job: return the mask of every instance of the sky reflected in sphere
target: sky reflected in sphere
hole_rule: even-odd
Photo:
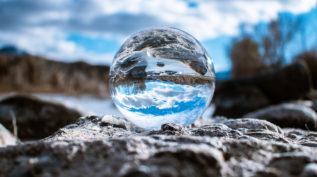
[[[162,124],[171,122],[187,126],[192,123],[201,116],[211,100],[214,90],[215,75],[212,61],[208,56],[205,50],[195,38],[188,34],[180,30],[172,28],[163,28],[159,29],[152,29],[141,32],[133,36],[124,43],[117,53],[111,67],[110,74],[111,95],[114,102],[117,107],[130,121],[139,126],[146,129],[159,129]]]

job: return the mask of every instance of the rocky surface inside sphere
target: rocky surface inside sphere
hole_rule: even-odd
[[[315,173],[315,165],[317,161],[317,149],[313,148],[316,144],[317,132],[293,129],[283,129],[265,120],[249,119],[228,119],[221,117],[213,119],[202,119],[189,127],[173,124],[163,124],[161,130],[147,132],[136,128],[126,120],[111,116],[100,117],[91,116],[82,118],[77,122],[61,129],[51,136],[39,141],[30,142],[15,146],[0,148],[0,163],[1,169],[0,176],[92,176],[131,177],[142,176],[146,177],[175,176],[187,177],[223,176],[227,177],[244,176],[281,176],[285,177],[306,176]]]

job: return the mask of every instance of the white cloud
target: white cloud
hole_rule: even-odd
[[[13,44],[19,48],[24,50],[31,54],[36,55],[44,56],[53,59],[68,62],[86,59],[89,59],[89,63],[96,64],[106,64],[110,65],[113,57],[113,53],[96,53],[84,50],[85,49],[73,42],[65,40],[66,34],[58,30],[54,29],[32,28],[28,30],[24,30],[24,33],[6,32],[0,32],[0,38],[1,40],[0,45],[4,45]]]
[[[164,123],[171,122],[188,125],[201,115],[206,107],[208,106],[211,99],[213,90],[211,88],[203,86],[195,86],[171,84],[159,82],[146,82],[146,89],[135,94],[132,87],[128,88],[124,86],[120,86],[116,89],[116,93],[114,97],[115,102],[118,102],[117,107],[126,117],[139,126],[144,127],[148,127],[149,129],[158,128]],[[143,113],[151,107],[155,107],[159,110],[151,113]],[[183,105],[186,103],[191,103],[191,105]],[[167,111],[170,109],[175,109],[172,111]]]
[[[178,107],[179,104],[175,103],[184,103],[192,101],[195,98],[207,99],[208,103],[208,96],[213,95],[209,92],[212,92],[211,88],[203,86],[195,86],[195,87],[188,85],[180,85],[157,82],[149,82],[149,80],[146,84],[146,90],[137,90],[140,92],[136,94],[132,87],[128,90],[125,86],[120,86],[116,88],[116,92],[115,97],[116,101],[121,104],[122,107],[128,108],[141,109],[145,109],[152,106],[156,106],[159,109],[165,109],[174,107]]]
[[[300,13],[307,12],[316,5],[316,0],[305,1],[305,2],[295,0],[281,1],[259,1],[239,0],[235,1],[201,1],[198,5],[196,11],[187,6],[184,10],[180,10],[176,12],[166,10],[166,12],[162,12],[158,10],[151,10],[149,13],[155,14],[155,16],[159,16],[159,14],[165,14],[164,19],[175,19],[171,21],[179,27],[192,34],[196,37],[200,39],[212,38],[221,35],[235,35],[239,32],[238,28],[241,23],[257,24],[260,21],[268,21],[276,18],[279,12],[285,11],[295,13]],[[183,2],[178,0],[174,0],[172,1]]]
[[[201,40],[209,39],[222,35],[234,35],[239,33],[239,24],[244,23],[255,24],[261,21],[267,21],[276,18],[279,12],[285,11],[295,13],[302,13],[308,11],[316,5],[316,0],[307,0],[303,1],[293,0],[267,1],[263,0],[252,1],[248,0],[224,1],[217,0],[211,1],[204,0],[198,1],[192,1],[197,3],[197,7],[190,7],[187,0],[170,0],[166,1],[158,0],[119,0],[115,1],[107,0],[89,0],[74,1],[54,0],[42,1],[12,0],[10,1],[0,1],[0,44],[14,44],[32,53],[55,58],[74,60],[80,58],[87,58],[91,61],[98,61],[106,63],[110,63],[114,53],[94,53],[86,50],[73,42],[67,41],[67,34],[72,33],[83,34],[89,36],[105,38],[116,38],[121,40],[129,35],[146,27],[165,26],[173,26],[184,30]]]

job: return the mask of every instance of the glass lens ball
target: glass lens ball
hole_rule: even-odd
[[[159,129],[163,123],[176,123],[186,126],[192,123],[201,116],[210,103],[215,87],[215,74],[213,64],[206,51],[202,45],[192,36],[185,32],[174,28],[161,28],[157,29],[149,29],[135,34],[125,41],[115,56],[110,71],[110,82],[111,94],[114,104],[127,119],[138,126],[148,130]]]

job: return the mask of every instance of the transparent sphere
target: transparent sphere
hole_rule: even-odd
[[[151,29],[140,32],[132,36],[124,43],[116,54],[110,70],[110,80],[111,94],[113,101],[117,107],[125,117],[138,126],[149,130],[156,129],[160,129],[161,125],[165,123],[176,123],[186,126],[192,123],[203,114],[204,111],[209,104],[213,95],[215,84],[215,74],[212,62],[207,53],[200,43],[192,36],[180,30],[173,28],[160,28],[158,29]]]

